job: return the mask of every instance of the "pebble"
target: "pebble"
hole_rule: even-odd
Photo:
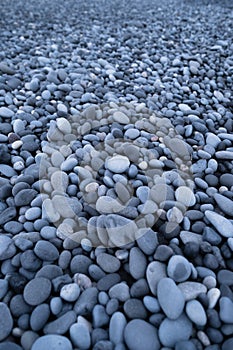
[[[50,295],[51,289],[51,283],[47,278],[41,277],[37,277],[28,282],[24,289],[23,295],[25,300],[29,305],[36,306],[43,303]]]
[[[74,323],[70,328],[69,333],[70,331],[70,337],[73,344],[81,350],[87,350],[90,348],[91,344],[91,339],[90,334],[88,329],[85,325],[77,323]]]
[[[175,196],[177,201],[181,202],[183,204],[188,207],[194,206],[196,202],[196,199],[194,194],[192,190],[189,188],[185,186],[180,186],[175,192]]]
[[[109,290],[109,295],[111,299],[115,298],[120,301],[123,302],[124,302],[130,298],[129,286],[124,282],[123,282],[113,285]]]
[[[120,261],[115,257],[109,254],[105,253],[102,253],[97,256],[97,263],[105,272],[109,273],[113,273],[118,271],[120,267]]]
[[[124,124],[126,125],[130,123],[130,121],[127,115],[120,111],[116,111],[115,113],[114,111],[113,117],[114,121],[120,123],[120,124]]]
[[[120,204],[121,203],[117,200],[109,196],[102,196],[98,198],[96,202],[96,209],[99,213],[104,214],[108,214],[121,212],[124,208],[124,206]]]
[[[194,323],[199,326],[205,326],[207,322],[207,317],[204,309],[202,305],[199,301],[195,300],[190,300],[192,301],[188,301],[186,305],[186,313],[190,320]]]
[[[169,260],[167,268],[167,273],[170,278],[177,282],[183,282],[187,280],[191,274],[191,266],[189,262],[186,258],[183,257],[178,255],[173,255]]]
[[[178,318],[182,313],[184,308],[185,302],[184,296],[180,290],[176,285],[174,281],[170,278],[163,278],[159,281],[157,289],[157,295],[159,303],[162,309],[168,318],[174,320]]]
[[[219,284],[221,284],[231,286],[233,285],[233,272],[225,269],[223,269],[219,271],[217,275],[217,279]]]
[[[80,289],[78,285],[79,284],[73,283],[69,283],[71,284],[64,285],[61,289],[60,293],[60,297],[66,301],[71,302],[73,302],[77,300],[80,294]]]
[[[71,325],[75,323],[77,316],[75,312],[73,311],[68,311],[61,316],[57,318],[57,319],[46,324],[43,330],[44,334],[57,334],[62,335],[64,334],[70,329]]]
[[[70,341],[67,337],[59,335],[54,334],[50,334],[48,335],[44,335],[38,338],[33,344],[31,350],[43,350],[49,348],[47,349],[56,350],[73,350],[72,345]]]
[[[225,196],[217,193],[213,196],[218,206],[226,215],[233,216],[233,201]]]
[[[138,247],[134,247],[132,248],[131,248],[129,256],[129,270],[132,277],[137,280],[145,276],[146,269],[147,265],[147,261],[145,256]]]
[[[50,309],[48,305],[46,304],[40,304],[34,309],[30,317],[30,325],[33,331],[37,332],[43,328],[48,320],[50,315]]]
[[[98,305],[95,305],[92,311],[92,319],[93,327],[96,328],[100,328],[104,326],[109,323],[109,318],[108,314],[107,314],[104,306],[102,305],[96,304]]]
[[[29,205],[31,202],[37,195],[38,194],[36,190],[32,189],[23,189],[17,193],[14,198],[15,204],[15,205],[19,207]]]
[[[109,338],[112,343],[116,346],[117,345],[123,343],[124,339],[124,330],[127,324],[127,321],[123,313],[118,311],[112,314],[109,325]]]
[[[178,284],[178,287],[181,291],[184,296],[186,302],[190,300],[195,299],[201,294],[205,294],[207,291],[207,290],[206,286],[201,283],[197,282],[187,281],[189,282],[183,282]]]
[[[1,302],[0,303],[0,341],[4,340],[11,332],[13,327],[13,319],[10,311],[8,307],[5,303]]]
[[[231,300],[227,297],[221,297],[219,301],[220,312],[219,313],[220,318],[224,323],[231,324],[233,323],[233,304],[232,300]]]
[[[216,229],[222,236],[227,238],[232,237],[233,237],[233,224],[227,219],[221,215],[220,215],[215,212],[207,210],[206,212],[205,210],[205,215],[208,220]]]
[[[146,309],[143,304],[141,300],[134,298],[130,298],[125,302],[123,307],[124,311],[124,312],[129,319],[146,319],[147,315],[147,313]]]
[[[125,328],[124,333],[124,339],[127,346],[129,350],[158,350],[160,349],[160,345],[157,334],[157,330],[150,324],[143,320],[136,319],[131,321],[130,321]]]
[[[106,168],[114,173],[124,173],[129,167],[130,163],[129,159],[125,156],[120,155],[116,155],[116,156],[110,158],[106,160],[105,165]]]
[[[7,118],[11,118],[14,114],[14,112],[10,109],[6,107],[0,107],[0,117]]]
[[[162,322],[159,328],[159,339],[163,346],[168,347],[174,347],[178,341],[188,340],[191,336],[192,332],[192,324],[184,313],[178,319],[174,320],[170,320],[169,318],[165,318]]]
[[[0,236],[0,260],[5,260],[10,258],[15,255],[16,251],[16,246],[15,248],[14,242],[11,238],[2,234]]]
[[[166,269],[166,265],[160,262],[154,261],[147,266],[146,274],[146,278],[150,289],[153,295],[157,296],[157,287],[158,283],[162,278],[167,277]]]
[[[151,229],[140,229],[137,231],[136,240],[138,245],[142,252],[146,254],[147,255],[152,255],[154,252],[158,244],[158,240],[156,232],[155,232]]]

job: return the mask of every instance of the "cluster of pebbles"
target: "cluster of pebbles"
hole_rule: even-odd
[[[1,4],[0,82],[0,350],[89,350],[233,350],[233,114],[232,110],[233,66],[232,7],[231,2],[174,0],[159,1],[153,0],[120,2],[59,0],[49,3],[44,0],[18,1]]]

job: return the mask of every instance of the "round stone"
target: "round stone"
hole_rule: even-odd
[[[60,131],[64,134],[70,134],[71,132],[71,126],[68,120],[67,119],[62,117],[63,118],[58,118],[57,121],[57,126]],[[67,113],[67,110],[66,111]]]
[[[124,335],[124,339],[127,346],[129,350],[158,350],[160,349],[160,345],[157,334],[157,331],[155,327],[143,320],[136,319],[131,321],[130,321],[125,328]]]
[[[97,263],[105,272],[109,273],[113,273],[119,270],[121,264],[119,260],[115,257],[109,254],[105,253],[102,253],[97,256]]]
[[[53,261],[57,260],[59,256],[59,252],[58,250],[51,242],[43,240],[41,240],[37,242],[34,249],[35,254],[41,259],[45,261]]]
[[[157,289],[157,294],[159,303],[162,309],[168,318],[172,319],[173,320],[177,319],[182,313],[184,308],[185,302],[184,296],[180,290],[176,285],[174,281],[170,278],[164,278],[159,281]]]
[[[176,200],[180,202],[185,205],[185,206],[190,207],[196,204],[196,200],[195,196],[192,190],[188,187],[184,186],[179,186],[175,192],[175,194]]]
[[[73,348],[71,343],[69,339],[66,337],[59,335],[52,334],[48,335],[45,335],[38,338],[34,343],[31,350],[42,350],[46,349],[55,350],[72,350]]]
[[[60,295],[61,298],[69,302],[73,302],[77,300],[80,294],[80,290],[79,286],[75,283],[72,283],[65,285],[61,288]]]
[[[184,313],[179,318],[175,320],[171,320],[167,318],[164,319],[161,324],[159,328],[159,338],[162,344],[166,347],[173,348],[177,342],[189,339],[192,333],[192,324]]]
[[[122,173],[126,171],[129,167],[130,163],[129,159],[125,156],[120,155],[116,155],[106,160],[105,164],[106,168],[114,173]]]
[[[23,295],[25,300],[29,305],[36,306],[43,303],[50,295],[51,289],[51,283],[47,278],[41,277],[37,277],[28,282],[24,289]]]
[[[130,123],[129,117],[127,115],[120,111],[116,111],[115,113],[114,111],[113,117],[114,121],[119,123],[122,124],[126,124],[126,125]]]
[[[10,311],[8,307],[5,303],[1,302],[0,303],[0,341],[1,341],[7,337],[11,332],[13,327],[13,319]]]
[[[89,349],[91,344],[91,340],[90,333],[86,325],[77,323],[76,323],[71,326],[69,331],[70,333],[70,337],[74,345],[81,350],[85,350]]]
[[[175,255],[171,257],[168,263],[167,269],[167,273],[170,278],[177,282],[181,282],[186,281],[189,277],[191,273],[191,266],[188,260],[182,256],[176,255]]]

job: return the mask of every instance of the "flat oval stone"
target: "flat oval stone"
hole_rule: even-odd
[[[14,114],[14,112],[10,109],[6,107],[0,107],[0,116],[4,118],[11,118]]]
[[[225,196],[217,193],[213,196],[216,202],[219,207],[226,215],[233,216],[233,201]]]
[[[59,256],[59,252],[58,250],[51,242],[43,240],[39,240],[41,241],[37,242],[34,248],[34,251],[37,256],[41,259],[45,261],[53,261],[57,260]]]
[[[199,301],[195,300],[190,300],[192,301],[188,301],[186,305],[186,313],[190,320],[194,323],[199,326],[203,326],[206,325],[207,321],[207,317],[204,309],[202,305]]]
[[[171,348],[174,347],[177,342],[189,339],[192,333],[192,324],[184,313],[179,318],[175,320],[171,320],[167,318],[164,319],[161,324],[159,328],[159,338],[163,346]]]
[[[120,111],[116,111],[115,113],[114,111],[113,117],[114,121],[119,123],[122,124],[126,124],[126,125],[130,123],[129,117],[127,115]]]
[[[55,191],[61,192],[65,192],[67,188],[69,181],[68,176],[65,172],[58,170],[51,175],[51,183]]]
[[[129,286],[124,282],[120,282],[122,283],[117,283],[110,288],[109,291],[109,295],[111,299],[116,299],[122,302],[124,302],[130,298]]]
[[[3,260],[5,260],[11,258],[16,252],[16,248],[14,244],[14,241],[9,237],[4,235],[0,235],[0,261]]]
[[[222,236],[227,238],[232,237],[233,237],[233,224],[226,218],[212,211],[208,210],[204,212],[206,217],[210,222],[217,230]]]
[[[36,197],[38,193],[33,189],[23,189],[17,193],[14,198],[15,204],[17,206],[25,206],[30,204],[32,200]]]
[[[67,119],[62,117],[63,118],[59,118],[56,120],[58,129],[64,134],[70,134],[71,132],[71,126],[68,120]]]
[[[129,167],[130,163],[129,159],[125,156],[120,155],[116,155],[116,156],[110,158],[106,160],[105,164],[106,168],[114,173],[122,173],[126,171]]]
[[[124,335],[124,339],[127,346],[129,350],[158,350],[160,349],[160,345],[157,334],[157,331],[155,327],[143,320],[136,319],[131,321],[130,321],[125,328]]]
[[[7,337],[11,332],[13,327],[13,319],[10,311],[8,307],[5,303],[1,302],[0,303],[0,341],[1,341]]]
[[[45,335],[40,337],[33,343],[32,348],[31,350],[43,350],[47,349],[54,350],[72,350],[73,348],[71,343],[69,339],[66,337],[59,335],[52,334],[50,335]]]
[[[195,196],[192,190],[188,187],[184,186],[179,186],[175,192],[175,194],[176,200],[180,202],[185,205],[185,206],[190,207],[196,204],[196,200]]]
[[[42,305],[38,305],[33,311],[30,318],[30,325],[33,331],[37,332],[38,331],[42,329],[48,320],[50,315],[50,309],[48,305],[46,304],[40,304]]]
[[[147,266],[147,260],[145,256],[138,247],[135,247],[131,248],[129,256],[129,271],[133,278],[138,280],[139,279],[144,277],[145,275],[146,270]]]
[[[221,297],[219,301],[220,311],[219,315],[221,320],[225,323],[233,324],[233,303],[231,299],[227,297]]]
[[[28,282],[24,289],[23,295],[25,300],[29,305],[36,306],[42,303],[50,296],[51,288],[51,283],[47,278],[41,277],[40,277],[32,279],[30,282]]]
[[[170,278],[164,278],[159,281],[157,291],[157,295],[160,305],[167,317],[173,320],[177,319],[182,313],[184,308],[185,302],[184,296],[180,290],[176,285],[174,281]]]
[[[120,204],[121,203],[117,200],[109,196],[102,196],[98,198],[96,202],[96,210],[101,213],[104,214],[111,214],[119,212],[123,210],[124,208],[124,206]]]
[[[115,312],[111,317],[109,325],[109,337],[113,344],[116,345],[124,342],[124,330],[126,326],[127,322],[127,321],[123,313],[119,312]]]
[[[97,262],[100,267],[106,272],[109,273],[113,273],[118,271],[120,267],[121,264],[119,260],[115,257],[109,254],[105,253],[102,253],[97,256]]]
[[[91,340],[90,333],[87,327],[83,324],[76,323],[71,326],[69,331],[70,333],[70,337],[74,345],[81,350],[87,350],[89,349],[91,344]]]

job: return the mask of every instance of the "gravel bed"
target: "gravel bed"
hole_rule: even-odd
[[[0,47],[0,350],[160,350],[233,350],[233,345],[233,55],[233,7],[231,1],[198,0],[90,1],[11,0],[1,4],[0,13],[1,40]]]

